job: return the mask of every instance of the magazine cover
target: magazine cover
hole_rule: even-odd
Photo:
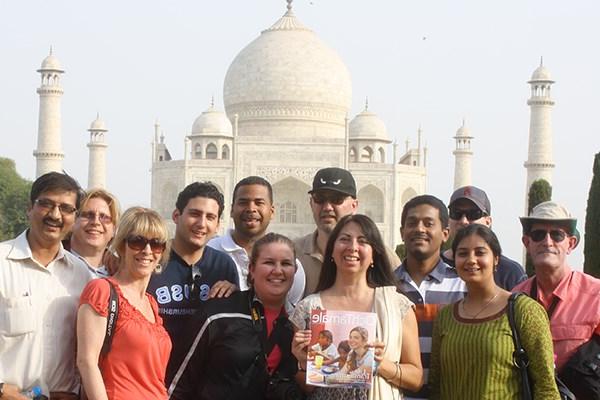
[[[308,358],[306,378],[306,383],[313,386],[330,387],[355,387],[370,388],[372,383],[374,363],[373,349],[366,346],[375,339],[377,317],[375,313],[361,312],[352,312],[315,309],[311,311],[310,324],[312,336],[308,351]]]

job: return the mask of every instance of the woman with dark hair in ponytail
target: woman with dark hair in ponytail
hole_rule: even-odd
[[[316,293],[301,301],[290,318],[296,329],[291,349],[299,362],[300,370],[307,368],[307,349],[311,339],[311,333],[306,324],[312,309],[369,312],[375,312],[377,316],[376,338],[368,344],[375,355],[376,373],[371,389],[351,388],[314,388],[309,394],[310,399],[397,399],[402,397],[402,389],[417,391],[422,385],[423,372],[421,363],[416,319],[412,303],[396,290],[394,277],[380,233],[373,221],[365,215],[347,215],[339,221],[331,234],[326,247],[322,269]],[[346,365],[351,369],[352,359],[350,354]],[[303,380],[303,374],[299,372],[297,380]]]

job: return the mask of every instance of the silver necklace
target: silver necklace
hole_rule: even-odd
[[[465,305],[466,297],[462,302],[462,309],[464,314],[468,317],[472,319],[476,319],[495,299],[499,296],[500,292],[498,290],[495,295],[483,305],[483,306],[476,314],[472,315],[470,315],[466,310]]]

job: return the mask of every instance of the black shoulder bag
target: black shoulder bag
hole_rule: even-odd
[[[515,306],[517,297],[521,295],[526,295],[523,293],[512,293],[508,300],[508,318],[512,333],[513,342],[515,347],[513,354],[513,361],[519,369],[521,377],[521,391],[523,400],[530,400],[533,398],[532,391],[529,380],[528,372],[527,368],[529,364],[529,358],[521,343],[520,336],[517,328],[515,314]],[[556,384],[558,388],[561,400],[576,400],[575,396],[559,378],[555,376]],[[553,302],[552,311],[556,306]]]
[[[591,339],[587,342],[579,347],[563,367],[560,373],[560,377],[566,386],[572,389],[578,399],[587,400],[600,400],[600,336],[596,335],[592,335]],[[547,313],[550,320],[558,302],[558,298],[556,296]],[[532,284],[531,291],[531,297],[537,300],[537,285],[534,277]]]
[[[118,300],[118,295],[114,286],[110,280],[103,278],[108,282],[110,289],[110,294],[108,306],[108,310],[106,331],[104,340],[103,344],[100,355],[105,356],[110,352],[111,347],[117,320],[119,307]]]

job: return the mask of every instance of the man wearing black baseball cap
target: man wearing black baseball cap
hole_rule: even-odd
[[[312,188],[309,192],[311,208],[316,226],[316,231],[295,240],[297,257],[303,265],[306,277],[305,296],[314,293],[319,279],[325,248],[330,235],[339,220],[343,217],[357,212],[358,206],[356,183],[351,173],[345,169],[333,167],[318,170],[314,178]],[[391,264],[395,267],[400,264],[400,260],[391,250],[387,249]]]
[[[449,227],[450,237],[453,238],[457,231],[471,224],[480,224],[485,225],[491,228],[492,222],[490,201],[484,190],[474,186],[465,186],[456,190],[452,195],[448,206],[449,210]],[[522,266],[515,261],[501,255],[494,277],[496,284],[509,291],[520,282],[524,281],[527,277]],[[442,253],[443,260],[449,265],[454,266],[454,256],[450,248]]]

